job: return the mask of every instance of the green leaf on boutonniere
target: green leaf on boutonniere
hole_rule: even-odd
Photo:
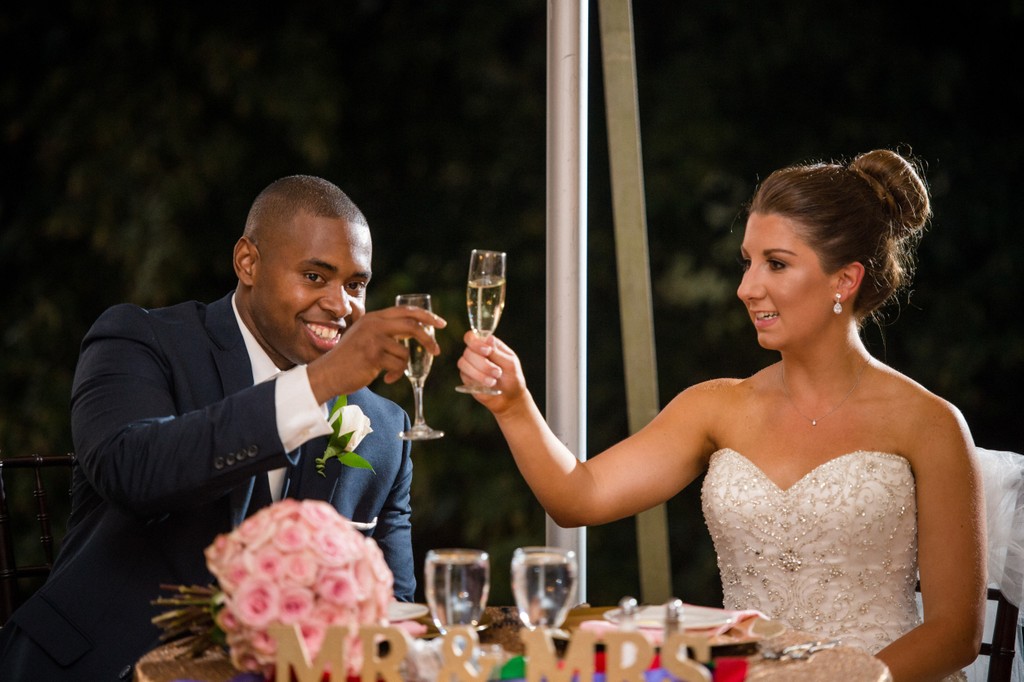
[[[343,425],[341,417],[342,410],[347,404],[347,396],[339,396],[329,418],[333,431],[330,437],[327,447],[323,455],[315,460],[316,468],[319,475],[326,476],[325,471],[326,464],[329,459],[336,458],[342,465],[355,468],[368,469],[375,474],[373,467],[366,459],[354,452],[346,449],[356,431],[349,430],[342,434],[343,429],[350,428],[350,425]]]

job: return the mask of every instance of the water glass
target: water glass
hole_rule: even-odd
[[[568,549],[546,546],[520,547],[514,551],[511,564],[512,589],[520,619],[527,628],[557,628],[561,626],[574,602],[577,582],[577,562],[575,552]]]
[[[443,635],[450,626],[460,625],[479,626],[488,599],[490,576],[489,555],[485,551],[473,549],[430,549],[426,556],[424,573],[426,599],[434,624]]]

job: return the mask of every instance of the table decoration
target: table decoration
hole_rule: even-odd
[[[842,680],[846,682],[893,682],[886,665],[865,651],[849,646],[838,646],[815,653],[804,659],[769,660],[762,657],[757,649],[773,650],[818,640],[813,634],[788,629],[776,622],[753,619],[750,629],[761,638],[748,656],[721,655],[728,647],[712,646],[711,651],[712,660],[704,666],[711,672],[713,682],[819,682],[823,680]],[[173,642],[150,651],[136,665],[136,682],[262,682],[262,675],[237,673],[222,649],[213,649],[196,660],[181,652],[188,652],[179,642]],[[524,630],[514,606],[497,606],[486,609],[492,626],[479,633],[480,651],[495,656],[500,645],[505,661],[491,669],[491,679],[528,681],[538,668],[530,666],[521,637]],[[443,664],[443,637],[413,640],[400,670],[404,671],[403,682],[436,682]],[[563,628],[576,638],[581,623],[595,620],[607,622],[601,615],[611,607],[592,607],[584,605],[571,610]],[[648,682],[667,682],[674,677],[666,670],[659,651],[651,660],[647,669],[629,678]],[[599,641],[593,654],[593,682],[609,681],[606,646]],[[467,675],[480,675],[480,669],[470,666]],[[353,682],[365,674],[374,674],[368,665]],[[552,682],[569,678],[553,677]],[[385,667],[397,662],[393,658]],[[691,657],[700,659],[696,651]]]
[[[156,604],[173,607],[153,621],[164,630],[164,640],[184,638],[192,655],[221,642],[228,647],[231,663],[239,670],[259,673],[270,679],[277,664],[280,629],[296,632],[303,652],[316,661],[325,642],[334,650],[340,640],[345,645],[347,673],[357,675],[363,666],[364,649],[359,638],[359,627],[388,625],[388,607],[393,598],[393,577],[376,542],[359,532],[329,504],[323,501],[286,499],[258,511],[229,533],[219,535],[205,552],[208,567],[217,581],[217,587],[176,587],[177,596],[156,600]]]

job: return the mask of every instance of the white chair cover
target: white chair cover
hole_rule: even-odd
[[[1024,590],[1024,455],[1006,451],[998,451],[976,448],[986,499],[986,516],[988,535],[988,574],[989,584],[998,587],[1010,602],[1020,607]]]
[[[986,499],[986,518],[988,537],[988,574],[989,584],[998,588],[1009,601],[1020,608],[1024,591],[1024,455],[1012,452],[976,448]],[[1016,648],[1012,678],[1013,682],[1024,682],[1024,642],[1018,627]],[[1022,609],[1018,624],[1024,624],[1024,609]]]

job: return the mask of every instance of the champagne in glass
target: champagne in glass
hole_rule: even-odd
[[[414,338],[410,337],[401,340],[409,352],[409,360],[404,374],[414,383],[424,383],[431,369],[433,357],[430,353],[428,353],[421,343]]]
[[[414,338],[409,337],[402,340],[409,353],[409,357],[405,375],[409,378],[413,388],[414,406],[414,419],[411,428],[399,433],[399,437],[406,440],[425,440],[443,437],[444,432],[434,429],[425,423],[423,412],[423,388],[425,380],[431,370],[433,356]],[[396,297],[396,306],[413,306],[431,310],[430,294],[404,294]],[[433,336],[433,327],[426,327],[429,334]]]
[[[489,557],[487,552],[474,549],[431,549],[426,556],[424,571],[426,599],[434,624],[443,635],[449,627],[456,625],[478,626],[483,616],[489,594]]]
[[[506,277],[506,254],[503,252],[475,249],[471,254],[467,287],[467,306],[471,330],[480,338],[485,338],[494,333],[500,319],[505,301]],[[500,394],[500,389],[478,385],[464,385],[455,387],[458,392],[468,393]]]
[[[520,619],[527,628],[558,628],[563,624],[575,597],[578,570],[575,552],[557,547],[534,546],[517,548],[514,552],[511,564],[512,588]]]

